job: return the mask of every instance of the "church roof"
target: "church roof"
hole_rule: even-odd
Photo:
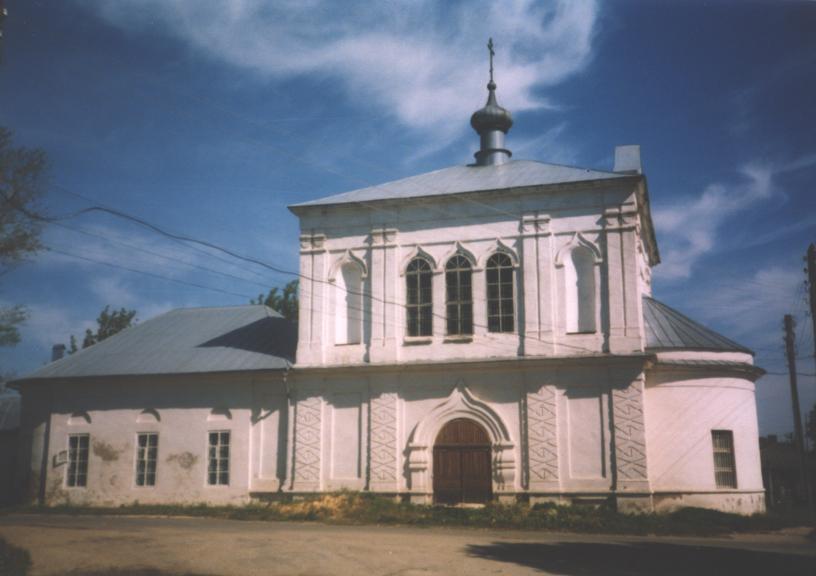
[[[415,198],[523,187],[626,178],[633,175],[524,160],[517,160],[498,165],[466,165],[454,166],[398,180],[335,195],[290,206],[290,209],[384,200]]]
[[[246,306],[176,309],[131,327],[88,348],[47,365],[19,380],[105,376],[148,375],[285,369],[293,364],[296,345],[296,326],[268,307],[260,305]]]
[[[714,331],[702,325],[664,304],[650,297],[643,296],[643,310],[646,341],[646,349],[650,351],[680,349],[689,350],[700,350],[724,352],[739,352],[753,354],[751,350],[742,346]]]

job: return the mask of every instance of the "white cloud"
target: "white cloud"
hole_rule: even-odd
[[[691,201],[683,200],[667,207],[654,209],[655,226],[666,248],[663,252],[662,263],[655,271],[655,275],[664,280],[686,279],[690,276],[694,265],[702,256],[713,250],[721,228],[727,220],[780,192],[774,188],[772,179],[776,172],[772,167],[748,163],[739,170],[743,180],[738,184],[723,184],[717,183],[707,186],[699,197]]]
[[[501,104],[516,112],[549,106],[539,89],[555,85],[584,68],[590,59],[592,39],[599,10],[594,0],[557,0],[545,3],[528,0],[452,3],[426,1],[378,2],[335,2],[323,0],[272,3],[261,0],[80,0],[112,23],[126,29],[161,29],[216,59],[253,71],[262,77],[286,77],[312,75],[336,79],[354,105],[364,108],[373,105],[390,113],[409,128],[434,132],[435,139],[453,139],[467,127],[467,117],[484,100],[487,75],[486,38],[493,35],[496,45],[496,76]]]
[[[512,145],[514,158],[547,158],[548,162],[574,165],[578,158],[577,146],[573,145],[566,136],[567,122],[561,122],[537,136],[529,138],[513,138]]]
[[[801,299],[801,289],[804,278],[801,267],[793,266],[773,266],[758,270],[752,276],[720,277],[715,285],[705,286],[706,296],[689,299],[701,318],[728,327],[726,334],[749,346],[781,350],[782,319]]]
[[[83,319],[68,309],[46,304],[27,305],[28,317],[26,321],[21,327],[22,336],[24,340],[32,340],[48,349],[55,344],[62,343],[67,345],[72,334],[76,336],[80,344],[86,329],[93,329],[97,326],[93,320]]]

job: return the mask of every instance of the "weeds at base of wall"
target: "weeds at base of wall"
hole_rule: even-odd
[[[30,555],[27,551],[9,544],[4,539],[0,538],[0,575],[7,576],[25,576],[31,565]]]
[[[334,524],[359,525],[384,525],[441,526],[625,534],[692,535],[710,535],[740,532],[763,532],[807,524],[800,518],[761,514],[746,516],[698,508],[685,508],[672,513],[621,514],[606,506],[596,507],[547,503],[531,505],[525,503],[505,504],[493,503],[477,508],[426,506],[398,502],[394,499],[363,493],[341,492],[294,500],[255,502],[240,506],[178,505],[147,505],[137,503],[116,507],[82,507],[66,505],[51,507],[29,507],[6,509],[15,512],[55,513],[81,515],[137,515],[210,517],[238,520],[273,521],[316,521]]]

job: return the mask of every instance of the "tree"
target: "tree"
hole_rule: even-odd
[[[0,276],[6,273],[16,264],[43,247],[38,240],[42,224],[45,219],[38,213],[37,204],[43,192],[43,182],[46,165],[46,156],[43,150],[14,147],[12,141],[13,133],[5,127],[0,127]],[[0,307],[0,346],[12,346],[18,343],[20,338],[17,326],[26,319],[26,311],[22,306]]]
[[[41,249],[39,236],[43,220],[37,209],[37,204],[42,194],[44,173],[46,166],[46,157],[43,150],[18,147],[12,145],[12,131],[0,126],[0,200],[2,204],[0,211],[0,274],[4,273],[27,256]]]
[[[293,321],[297,321],[298,317],[298,288],[299,284],[298,280],[293,280],[285,285],[281,292],[278,287],[272,287],[266,297],[262,294],[249,302],[253,304],[260,304],[265,305],[277,311],[287,319]]]
[[[83,339],[82,348],[85,349],[131,326],[135,322],[136,310],[128,310],[123,307],[118,310],[110,311],[110,306],[106,306],[101,312],[97,319],[97,330],[95,332],[87,328]],[[75,336],[71,335],[67,353],[72,354],[78,351],[77,341]]]
[[[17,325],[25,321],[27,315],[24,307],[18,305],[9,307],[0,307],[0,346],[13,346],[20,342],[20,337]]]

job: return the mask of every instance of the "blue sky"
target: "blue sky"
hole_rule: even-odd
[[[485,100],[487,36],[494,37],[499,101],[514,113],[515,124],[507,139],[515,157],[610,169],[615,144],[641,144],[663,263],[654,270],[656,297],[757,351],[757,362],[771,372],[757,384],[761,432],[782,434],[792,429],[781,333],[782,314],[794,313],[799,323],[799,373],[814,374],[812,338],[803,290],[802,255],[816,235],[816,33],[816,2],[380,2],[281,1],[272,6],[255,0],[71,0],[46,2],[9,0],[0,70],[0,124],[13,128],[18,144],[46,149],[51,160],[44,210],[58,216],[97,202],[142,217],[168,230],[206,239],[290,270],[297,269],[297,224],[286,205],[472,160],[478,142],[467,119]],[[47,227],[42,238],[53,251],[40,253],[1,279],[0,303],[24,303],[31,313],[20,346],[0,351],[0,369],[23,374],[48,360],[51,345],[89,328],[103,305],[134,307],[142,320],[174,307],[241,303],[290,277],[188,248],[111,217],[96,213]],[[816,381],[808,375],[799,379],[803,406],[816,403]],[[149,276],[75,258],[67,253],[153,274]]]

